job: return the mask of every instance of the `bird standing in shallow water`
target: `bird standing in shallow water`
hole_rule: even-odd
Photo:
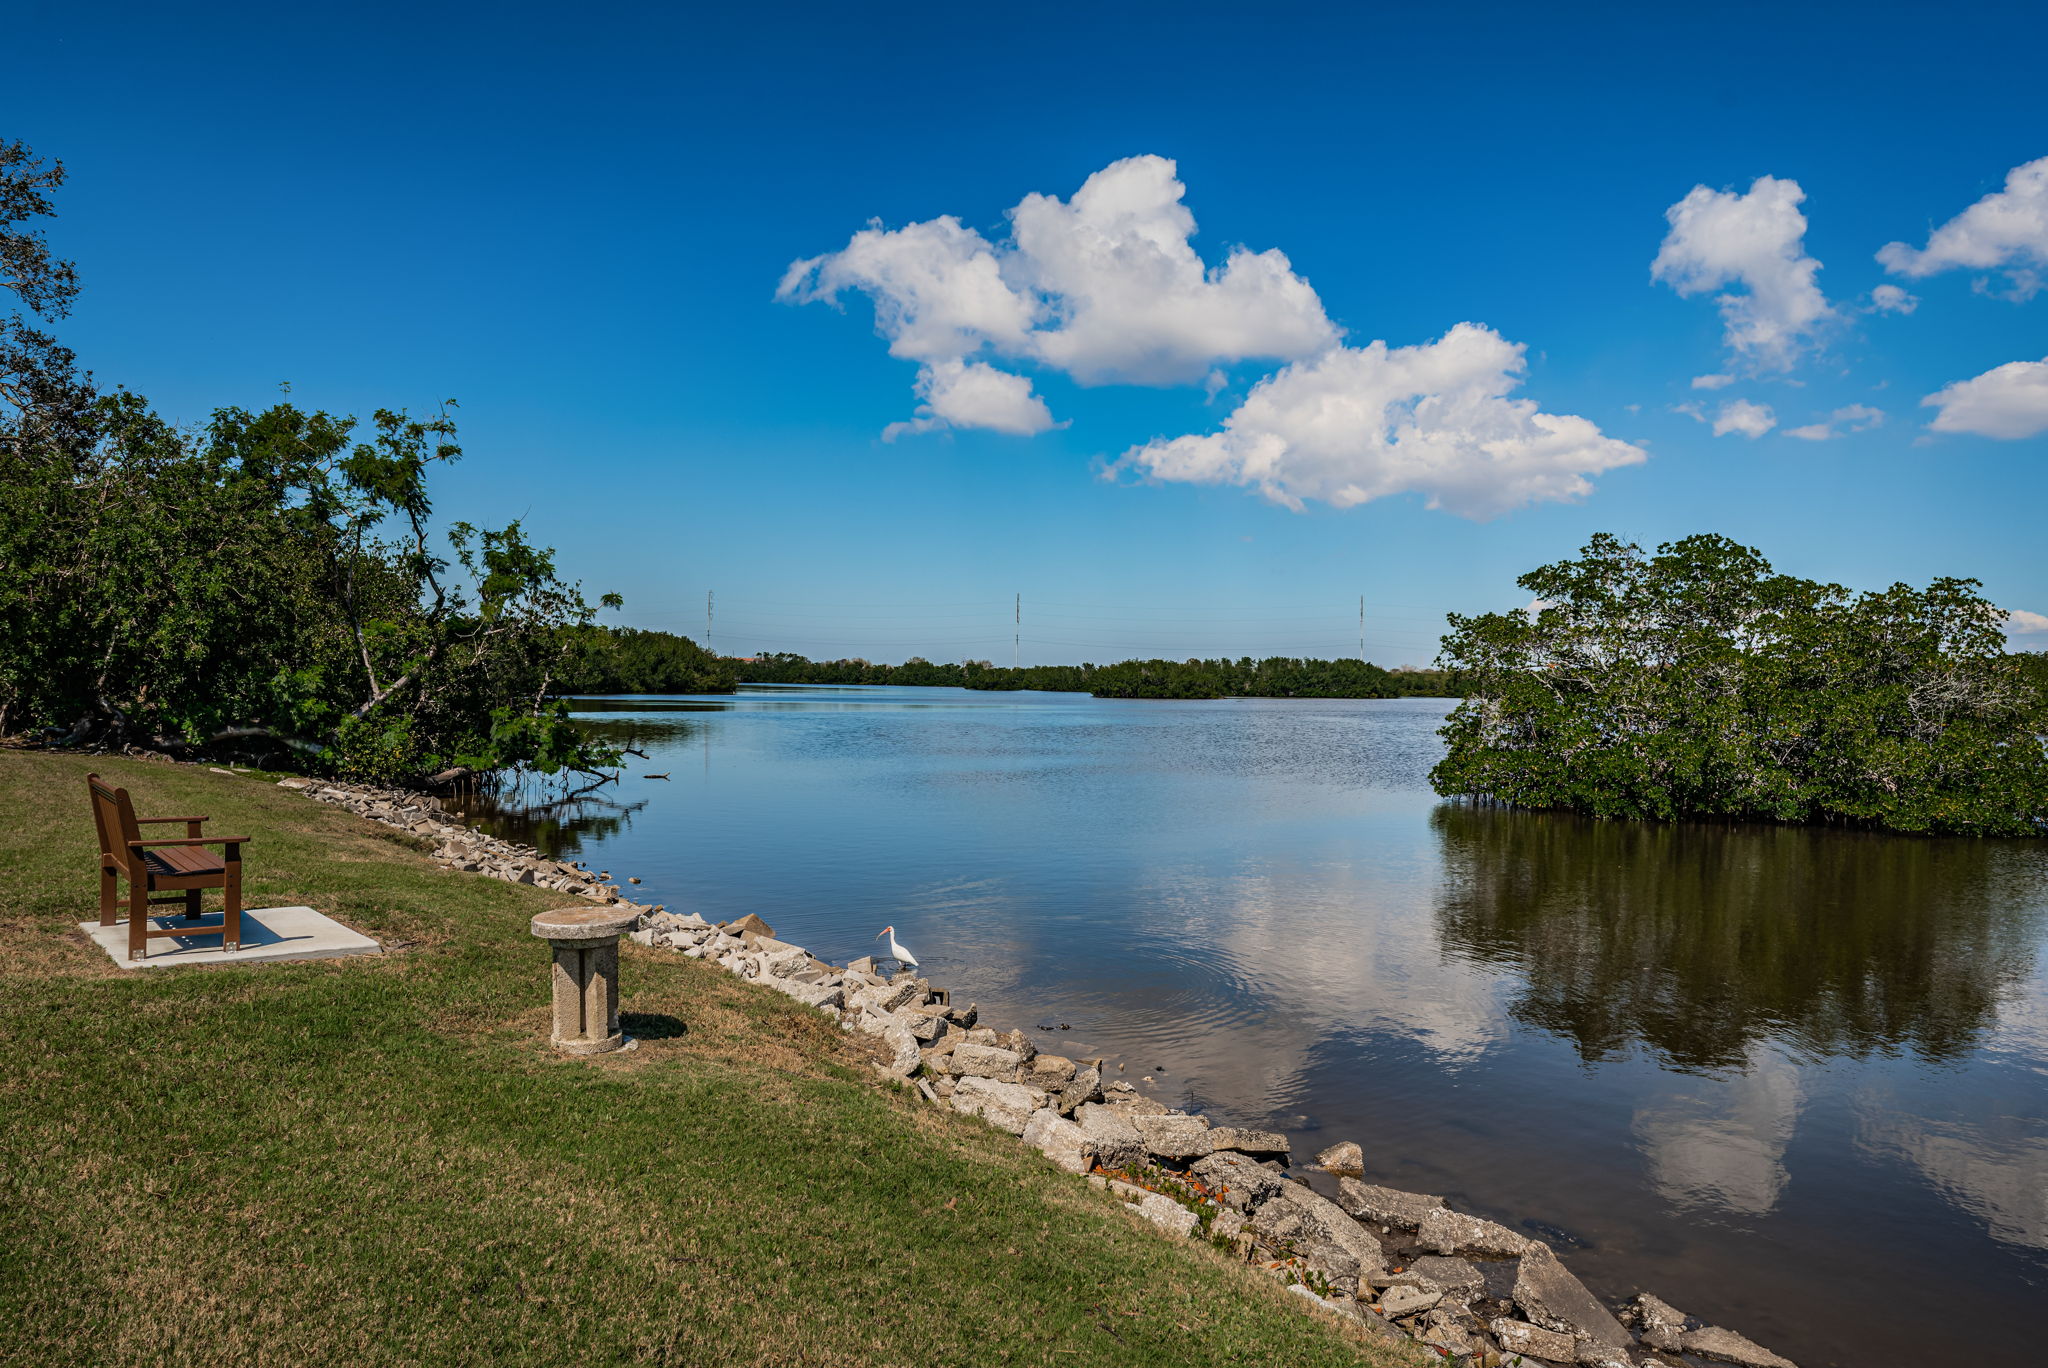
[[[889,939],[885,958],[895,959],[902,967],[917,968],[919,963],[914,954],[896,940],[893,926],[885,926],[882,931],[877,933],[876,939],[886,935]]]

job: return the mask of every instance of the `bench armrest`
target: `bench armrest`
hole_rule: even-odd
[[[137,825],[175,823],[181,822],[190,823],[202,823],[211,819],[203,816],[192,816],[188,817],[166,817],[136,818]]]
[[[251,842],[251,838],[243,837],[211,837],[191,838],[187,837],[126,842],[127,847],[131,849],[171,846],[196,846],[219,845],[234,846]]]

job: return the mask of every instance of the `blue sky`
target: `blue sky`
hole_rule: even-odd
[[[53,243],[79,262],[88,292],[62,332],[95,368],[185,419],[275,396],[354,413],[458,398],[468,456],[438,483],[440,511],[481,523],[519,517],[589,589],[626,595],[625,622],[700,632],[706,590],[717,590],[721,649],[1008,660],[1013,593],[1025,594],[1025,660],[1355,651],[1361,593],[1373,659],[1426,661],[1443,613],[1519,605],[1513,577],[1607,529],[1647,542],[1714,530],[1761,547],[1782,569],[1860,586],[1973,574],[2003,607],[2048,615],[2048,435],[2033,429],[2048,348],[2048,292],[2028,293],[2048,236],[2031,237],[2029,183],[1960,221],[2048,149],[2040,7],[1635,9],[1211,7],[278,7],[18,15],[0,130],[68,163]],[[945,253],[903,229],[957,219]],[[791,263],[824,259],[780,299]],[[839,256],[872,220],[888,235]]]

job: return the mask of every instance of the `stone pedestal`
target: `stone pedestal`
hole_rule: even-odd
[[[639,913],[606,907],[581,907],[556,910],[536,915],[531,922],[531,933],[550,942],[553,952],[553,1045],[567,1054],[596,1054],[620,1049],[626,1044],[618,1019],[618,944],[620,936],[633,925]]]

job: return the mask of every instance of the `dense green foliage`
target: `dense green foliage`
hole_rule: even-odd
[[[572,629],[573,646],[556,675],[554,687],[561,694],[644,694],[733,692],[737,675],[736,663],[710,653],[685,636],[660,631],[594,627]]]
[[[1038,690],[1088,692],[1100,697],[1139,699],[1245,697],[1308,698],[1367,698],[1456,696],[1463,689],[1459,680],[1444,671],[1388,671],[1357,659],[1319,660],[1279,657],[1262,660],[1133,660],[1110,665],[1038,666],[1013,669],[996,667],[983,660],[940,665],[916,656],[897,667],[860,660],[813,661],[796,654],[769,653],[737,663],[742,680],[759,683],[948,686],[987,690]]]
[[[2043,699],[2044,705],[2048,705],[2048,651],[2018,654],[2014,659],[2023,677],[2027,679]]]
[[[1443,729],[1450,750],[1431,775],[1438,790],[1527,807],[1568,809],[1605,817],[1742,819],[1844,824],[1909,832],[2028,835],[2048,831],[2048,710],[2020,658],[2005,653],[2001,613],[1980,595],[1975,581],[1950,579],[1865,593],[1777,574],[1758,552],[1714,535],[1693,536],[1648,554],[1602,534],[1576,559],[1542,567],[1517,581],[1539,601],[1525,612],[1452,618],[1442,658],[1470,681],[1470,692]]]
[[[575,587],[558,580],[549,551],[528,544],[517,523],[498,530],[434,526],[426,480],[431,469],[460,455],[451,421],[380,410],[370,425],[281,403],[259,413],[224,407],[201,429],[174,426],[125,389],[101,393],[70,355],[17,311],[0,328],[0,733],[33,732],[61,745],[136,746],[179,754],[295,755],[297,766],[401,782],[446,782],[511,766],[589,771],[616,756],[586,743],[552,696],[554,676],[593,614]],[[44,191],[62,183],[62,166],[46,168],[17,145],[0,144],[0,281],[37,320],[62,314],[77,286],[69,264],[53,260],[28,221],[52,211]]]

